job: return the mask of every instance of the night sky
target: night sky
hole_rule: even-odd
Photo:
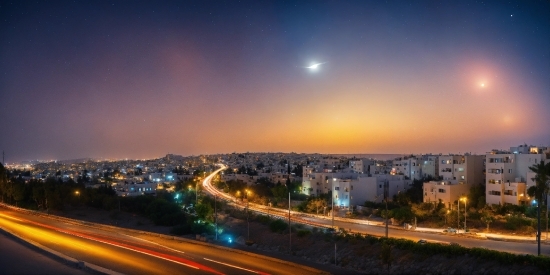
[[[6,162],[36,159],[65,159],[87,157],[125,158],[154,158],[170,153],[186,155],[240,152],[371,153],[484,153],[494,148],[503,149],[521,144],[550,145],[550,1],[544,1],[372,1],[145,1],[0,1],[0,150],[6,150]],[[317,63],[323,63],[315,70],[305,68]]]

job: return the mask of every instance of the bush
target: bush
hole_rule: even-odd
[[[255,220],[262,224],[267,225],[271,223],[272,219],[270,217],[263,215],[259,215],[255,217]]]
[[[288,225],[287,223],[279,219],[275,219],[277,220],[272,221],[269,226],[271,231],[274,232],[278,232],[280,233],[287,229]]]
[[[311,234],[311,231],[307,230],[298,230],[297,235],[300,238],[307,236]]]
[[[507,216],[506,219],[505,228],[511,230],[516,230],[524,226],[532,226],[531,220],[523,218],[519,216],[513,215],[515,216]]]

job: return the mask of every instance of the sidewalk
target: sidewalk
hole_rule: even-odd
[[[443,232],[446,230],[444,229],[427,228],[421,227],[417,227],[414,231],[430,233],[434,233],[449,234],[475,237],[485,239],[489,239],[503,241],[527,242],[536,242],[536,237],[532,236],[510,235],[491,233],[468,233],[470,232],[464,233],[462,230],[458,233],[451,233]],[[541,232],[541,244],[550,244],[546,239],[546,232]]]

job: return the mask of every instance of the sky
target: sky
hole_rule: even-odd
[[[550,146],[550,1],[104,1],[1,1],[0,7],[0,149],[5,151],[7,162],[37,159],[67,159],[87,157],[124,158],[156,158],[168,153],[190,155],[241,152],[355,153],[396,154],[485,152],[525,144]],[[319,63],[316,69],[306,68]]]

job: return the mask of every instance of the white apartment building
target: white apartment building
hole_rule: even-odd
[[[423,178],[431,177],[435,179],[439,179],[439,167],[438,156],[436,155],[422,155],[420,164]]]
[[[315,168],[311,167],[303,167],[302,189],[302,193],[303,193],[309,196],[317,196],[320,194],[325,194],[332,190],[332,183],[333,179],[340,179],[344,180],[349,179],[356,179],[359,174],[351,172],[316,172]]]
[[[535,174],[528,168],[548,159],[547,158],[548,148],[523,145],[516,147],[511,147],[509,151],[494,150],[486,154],[486,203],[490,205],[494,204],[496,205],[511,204],[520,205],[529,203],[530,199],[527,194],[528,188],[535,185],[534,179]]]
[[[154,194],[159,187],[158,183],[149,182],[135,183],[125,183],[122,182],[115,184],[114,188],[119,196],[136,196],[148,194]]]
[[[447,208],[451,208],[455,201],[461,197],[467,195],[472,185],[484,183],[484,155],[472,155],[466,154],[464,155],[446,155],[437,157],[440,180],[427,182],[423,184],[423,202],[428,203],[435,203],[442,202]]]
[[[333,193],[333,197],[335,206],[347,208],[354,205],[363,205],[365,201],[382,202],[386,194],[389,201],[392,201],[394,196],[409,189],[412,185],[412,180],[408,179],[404,179],[404,175],[394,175],[384,174],[365,177],[351,178],[345,179],[335,178],[329,179],[331,182]]]
[[[375,164],[375,161],[370,159],[350,159],[349,162],[349,167],[353,172],[363,174],[368,174],[370,169],[371,165]]]
[[[451,181],[456,180],[460,184],[482,184],[485,182],[484,177],[484,163],[485,155],[472,155],[466,154],[464,155],[444,155],[438,157],[439,167],[439,175],[443,181]]]
[[[431,181],[423,184],[423,202],[428,203],[436,203],[440,202],[444,204],[446,208],[452,208],[452,206],[460,197],[467,196],[470,190],[471,185],[467,184],[460,183],[456,180],[448,180],[444,181]]]
[[[391,161],[388,162],[386,161],[370,159],[349,159],[349,168],[352,172],[362,174],[368,175],[387,174],[391,173]]]
[[[419,180],[423,178],[421,168],[421,160],[417,156],[411,155],[410,156],[406,156],[394,159],[392,168],[391,173],[393,175],[404,175],[406,178]]]

